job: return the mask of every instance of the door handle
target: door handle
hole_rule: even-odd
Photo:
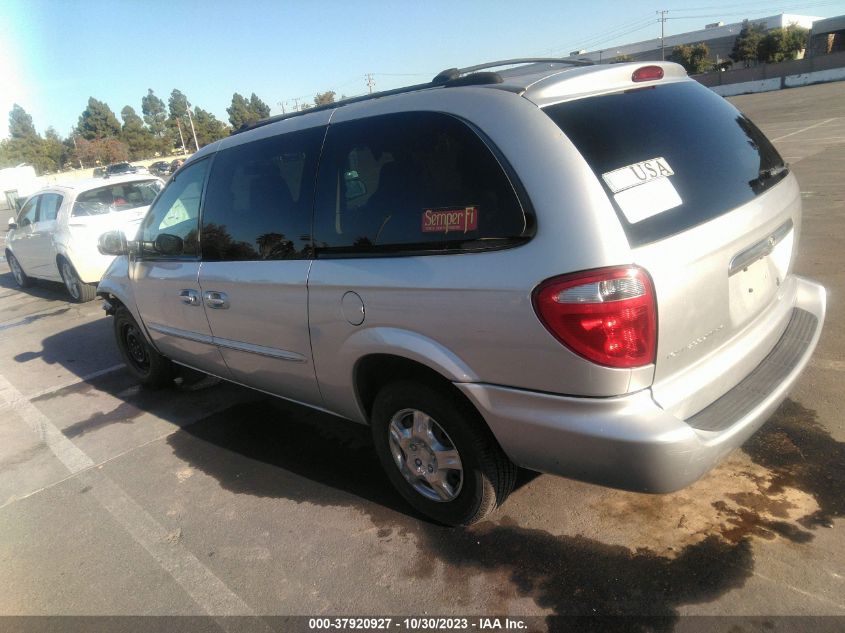
[[[204,294],[205,302],[206,306],[213,309],[229,309],[229,302],[227,294],[219,291],[206,291]]]
[[[180,297],[183,303],[194,306],[200,305],[200,295],[198,291],[191,289],[185,289],[180,292]]]

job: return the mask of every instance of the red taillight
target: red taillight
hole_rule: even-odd
[[[639,82],[655,80],[661,80],[664,76],[664,71],[662,67],[653,65],[641,67],[634,71],[632,75],[632,82]]]
[[[656,343],[656,311],[654,293],[650,278],[644,270],[631,266],[600,269],[552,278],[539,285],[533,293],[534,308],[542,323],[559,341],[578,354],[597,364],[620,368],[631,368],[654,363]]]

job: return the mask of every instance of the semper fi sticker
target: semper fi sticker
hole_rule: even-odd
[[[465,207],[428,209],[423,212],[421,220],[421,232],[426,233],[433,233],[466,232],[477,230],[478,226],[479,211],[477,206],[469,206]]]

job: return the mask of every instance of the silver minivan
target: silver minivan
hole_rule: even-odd
[[[176,363],[371,426],[376,451],[391,482],[417,510],[445,524],[466,525],[481,519],[507,498],[519,467],[640,491],[664,493],[693,483],[764,423],[794,384],[818,342],[825,312],[825,290],[792,272],[802,222],[798,183],[773,146],[746,116],[670,63],[591,65],[557,60],[512,60],[439,74],[431,83],[346,101],[260,122],[195,153],[157,197],[134,240],[106,233],[100,248],[119,256],[98,286],[128,368],[146,385],[161,386],[173,378]]]

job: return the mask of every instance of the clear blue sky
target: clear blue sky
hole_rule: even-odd
[[[172,88],[181,89],[193,104],[210,111],[224,121],[234,91],[248,96],[253,91],[271,107],[273,113],[281,112],[280,101],[310,100],[317,91],[334,90],[349,96],[366,92],[365,75],[373,72],[377,90],[426,81],[445,68],[510,57],[534,55],[565,55],[576,49],[593,50],[658,37],[660,29],[655,10],[670,9],[667,34],[700,29],[706,23],[722,20],[727,23],[786,12],[824,17],[845,14],[845,0],[679,0],[570,2],[565,0],[344,1],[296,0],[223,2],[219,0],[0,0],[0,137],[7,135],[5,115],[16,101],[31,114],[40,133],[50,126],[66,137],[91,95],[106,102],[117,115],[126,104],[141,112],[141,98],[150,87],[166,102]]]

